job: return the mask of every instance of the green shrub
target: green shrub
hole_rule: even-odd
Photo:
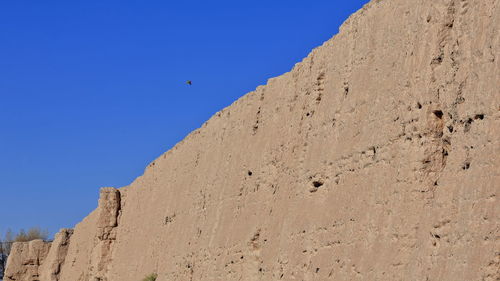
[[[142,281],[155,281],[157,278],[157,274],[155,273],[151,273],[153,274],[150,274],[143,279]]]

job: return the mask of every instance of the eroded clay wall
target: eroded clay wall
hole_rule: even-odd
[[[499,220],[500,145],[499,0],[374,0],[348,19],[336,36],[314,51],[289,72],[268,82],[213,116],[210,120],[148,166],[144,174],[127,187],[119,189],[103,188],[98,209],[75,227],[57,281],[137,281],[151,273],[158,273],[158,281],[179,280],[499,280],[500,255]]]

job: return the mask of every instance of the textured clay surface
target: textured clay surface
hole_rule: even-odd
[[[151,273],[158,273],[158,281],[179,280],[500,280],[500,103],[499,54],[500,0],[374,0],[347,20],[339,34],[316,49],[288,73],[273,79],[220,112],[147,167],[144,174],[127,187],[103,189],[98,208],[74,228],[64,259],[56,253],[44,262],[61,266],[54,281],[137,281]]]
[[[35,240],[28,242],[17,242],[13,244],[8,260],[7,267],[4,276],[4,281],[36,281],[40,280],[39,273],[39,268],[46,258],[50,248],[51,248],[51,244],[40,240]]]

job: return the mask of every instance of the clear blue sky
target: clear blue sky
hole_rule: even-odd
[[[243,1],[215,0],[211,1],[109,0],[42,1],[0,0],[0,201],[0,232],[35,226],[47,228],[52,235],[63,227],[72,227],[96,207],[99,188],[103,186],[126,186],[141,174],[147,164],[201,125],[213,114],[271,78],[288,71],[313,49],[336,34],[341,23],[368,0],[321,0],[281,1],[265,0]],[[193,86],[186,86],[185,80],[193,80]]]

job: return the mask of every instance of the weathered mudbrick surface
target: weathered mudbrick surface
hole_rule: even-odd
[[[158,273],[158,281],[183,280],[500,280],[500,92],[499,0],[374,0],[347,20],[339,34],[316,49],[290,71],[249,93],[218,113],[173,148],[151,163],[140,177],[129,186],[118,189],[108,188],[102,190],[98,209],[76,226],[72,235],[66,234],[41,264],[45,271],[42,280],[81,281],[137,281],[151,273]],[[20,253],[14,252],[9,265],[17,264]]]

